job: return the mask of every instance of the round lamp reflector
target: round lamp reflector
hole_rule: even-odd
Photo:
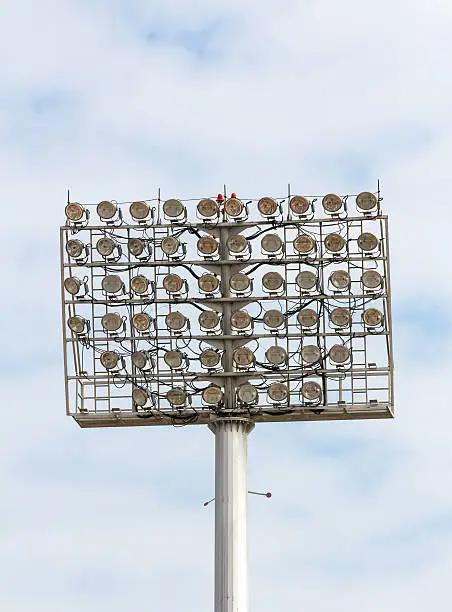
[[[219,323],[219,314],[214,311],[207,310],[200,313],[199,318],[199,323],[202,328],[210,330],[217,327]]]
[[[381,311],[376,308],[370,308],[363,311],[362,318],[365,324],[369,327],[376,327],[382,324],[383,320],[383,315]]]
[[[211,405],[218,405],[222,401],[223,395],[221,388],[216,385],[210,385],[204,389],[202,393],[202,398],[205,403]]]
[[[276,382],[271,384],[268,388],[267,392],[270,399],[277,402],[283,402],[287,400],[288,396],[288,389],[286,384]]]
[[[329,194],[324,196],[322,200],[322,204],[325,210],[330,213],[334,213],[340,210],[342,206],[342,201],[341,197],[335,194]]]
[[[105,330],[109,332],[113,332],[119,330],[123,325],[123,321],[121,317],[118,313],[107,313],[102,317],[101,322],[102,326]]]
[[[175,254],[179,248],[180,244],[179,240],[175,237],[171,236],[167,236],[162,240],[161,244],[161,248],[164,253],[169,256]]]
[[[264,216],[271,216],[275,214],[278,209],[278,203],[272,198],[268,197],[264,197],[259,200],[258,205],[258,209],[260,213]]]
[[[309,210],[310,204],[309,200],[302,196],[293,196],[290,200],[289,205],[290,209],[294,214],[301,215],[305,214]]]
[[[333,233],[326,236],[324,242],[326,249],[331,252],[334,253],[341,251],[345,246],[345,239],[340,235],[336,233]]]
[[[321,352],[319,348],[315,345],[307,345],[302,348],[301,352],[302,360],[307,363],[312,364],[319,361],[321,357]]]
[[[177,331],[183,329],[186,324],[187,318],[181,313],[177,311],[170,313],[166,315],[165,320],[166,325],[168,329]]]
[[[171,350],[165,352],[164,356],[164,360],[166,364],[172,369],[176,369],[181,367],[183,362],[183,357],[181,352],[177,350]]]
[[[179,275],[175,274],[169,274],[164,277],[162,284],[165,290],[169,293],[176,293],[182,290],[183,284],[183,279]]]
[[[131,279],[131,288],[134,293],[141,295],[146,293],[148,289],[149,285],[149,280],[145,276],[141,275],[137,275]]]
[[[119,356],[113,351],[107,351],[103,352],[100,358],[101,364],[108,370],[114,369],[117,365],[118,364]]]
[[[185,391],[181,388],[175,388],[168,391],[166,396],[169,403],[173,406],[180,406],[185,405],[187,399],[187,395]]]
[[[303,398],[309,401],[318,400],[321,398],[322,393],[321,386],[317,383],[313,381],[306,381],[302,386],[301,390],[301,394]]]
[[[253,364],[255,359],[254,354],[248,347],[240,347],[235,349],[233,353],[233,360],[238,366],[247,367]]]
[[[210,218],[218,215],[219,210],[218,204],[214,200],[210,199],[201,199],[197,205],[197,210],[200,216],[203,217]]]
[[[80,290],[82,285],[82,281],[76,277],[69,277],[64,280],[64,286],[67,292],[71,294],[72,295],[76,295]]]
[[[315,326],[318,322],[319,318],[317,312],[308,308],[300,310],[297,316],[297,319],[300,325],[303,327],[309,328]]]
[[[78,203],[69,203],[65,208],[65,213],[68,220],[75,222],[81,220],[84,214],[84,208]]]
[[[317,279],[316,274],[310,271],[305,271],[300,272],[296,277],[296,283],[301,289],[305,290],[309,290],[313,289],[316,285]]]
[[[357,208],[362,211],[368,211],[372,210],[377,207],[378,202],[376,197],[373,193],[369,192],[361,192],[356,198]]]
[[[67,242],[66,247],[66,251],[70,257],[75,258],[79,257],[83,254],[84,246],[82,242],[76,239],[72,239]]]
[[[117,211],[117,207],[116,204],[110,201],[101,201],[97,206],[97,213],[101,219],[110,219],[114,217]]]
[[[267,272],[262,278],[262,283],[263,287],[269,291],[276,291],[280,289],[284,284],[284,280],[282,276],[277,272]]]
[[[233,274],[230,278],[229,282],[230,288],[234,291],[239,292],[243,292],[248,290],[250,286],[250,278],[245,274],[240,272]]]
[[[150,210],[149,206],[146,202],[142,201],[136,201],[131,204],[129,210],[132,217],[137,220],[143,220],[147,218]]]
[[[163,205],[163,211],[167,218],[176,218],[182,215],[185,209],[183,204],[180,200],[176,199],[170,199],[165,201]]]
[[[243,403],[248,404],[252,404],[256,402],[258,398],[258,392],[256,388],[252,384],[248,383],[244,383],[238,387],[237,392],[238,399]]]

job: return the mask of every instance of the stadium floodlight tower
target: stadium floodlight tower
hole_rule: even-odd
[[[180,424],[207,424],[215,435],[215,612],[247,612],[247,436],[256,423],[390,418],[393,414],[393,373],[387,216],[382,215],[380,190],[350,196],[307,197],[291,193],[290,185],[286,196],[244,200],[226,193],[197,200],[155,199],[118,204],[111,200],[90,205],[67,201],[65,225],[61,228],[61,270],[66,409],[81,427],[144,426]]]

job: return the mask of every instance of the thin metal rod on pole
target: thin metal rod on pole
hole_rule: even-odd
[[[249,433],[255,425],[250,420],[231,417],[212,421],[209,427],[215,434],[215,598],[215,612],[248,612],[248,558],[247,535],[247,439]]]

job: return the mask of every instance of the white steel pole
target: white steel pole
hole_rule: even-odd
[[[215,605],[214,612],[248,612],[248,561],[247,538],[247,443],[248,433],[255,427],[252,422],[244,418],[224,417],[213,421],[209,426],[215,435]]]

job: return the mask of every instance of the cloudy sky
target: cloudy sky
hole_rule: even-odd
[[[245,197],[284,193],[288,181],[300,193],[351,193],[374,189],[379,176],[391,225],[397,417],[394,421],[258,426],[250,436],[250,487],[274,492],[273,499],[250,498],[250,571],[251,609],[368,612],[445,609],[451,596],[452,548],[452,422],[449,383],[452,371],[449,254],[452,79],[450,73],[452,9],[446,0],[382,0],[378,3],[317,0],[248,1],[168,0],[3,0],[0,9],[0,145],[1,269],[2,283],[0,353],[0,609],[10,612],[88,612],[161,611],[208,612],[213,600],[213,504],[204,510],[202,502],[212,496],[214,436],[204,427],[177,429],[82,430],[65,415],[61,342],[58,227],[63,221],[67,187],[78,201],[128,200],[152,197],[159,185],[168,196],[195,197],[219,192],[224,184]]]

